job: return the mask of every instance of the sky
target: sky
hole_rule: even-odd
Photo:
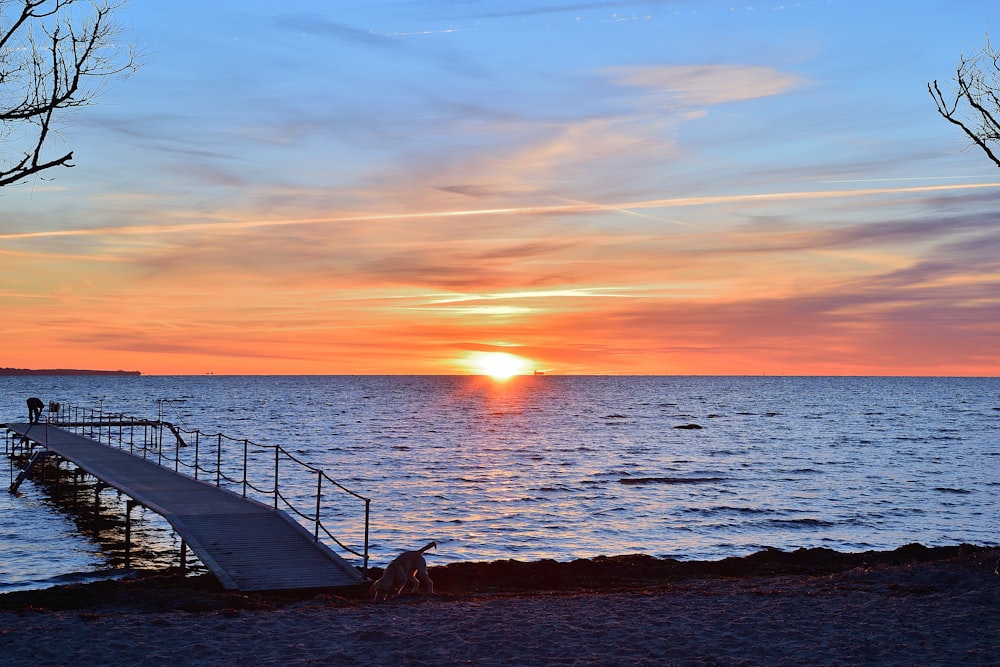
[[[998,3],[985,1],[810,0],[782,2],[523,0],[130,1],[118,15],[144,62],[134,77],[106,82],[94,103],[63,118],[50,151],[74,150],[74,164],[0,190],[0,367],[125,369],[150,374],[470,374],[1000,375],[1000,171],[937,113],[926,83],[950,81],[960,57],[981,48]]]

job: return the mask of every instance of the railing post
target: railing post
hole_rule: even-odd
[[[322,491],[322,480],[323,474],[321,470],[317,470],[317,475],[316,509],[315,518],[315,524],[314,537],[315,541],[319,541],[320,516]]]
[[[247,497],[248,479],[248,448],[249,442],[247,438],[242,441],[244,446],[243,451],[243,472],[242,476],[243,496],[245,498]]]
[[[200,430],[195,430],[195,456],[194,475],[195,479],[198,479],[198,457],[200,446]]]
[[[222,439],[222,434],[220,433],[217,438],[217,445],[216,478],[216,485],[218,488],[221,484],[221,461]]]
[[[199,456],[200,454],[200,438],[196,436],[195,452],[194,463],[194,473],[195,479],[198,479],[200,460]],[[200,436],[200,432],[197,433]]]
[[[364,543],[363,572],[367,575],[369,556],[369,528],[370,506],[371,499],[365,498],[365,520]]]
[[[274,508],[277,509],[278,507],[279,481],[278,483],[279,467],[279,448],[276,444],[275,449],[274,480]]]

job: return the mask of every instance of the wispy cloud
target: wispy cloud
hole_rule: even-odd
[[[378,34],[371,30],[360,29],[330,20],[326,15],[317,13],[287,13],[275,16],[274,23],[280,28],[293,31],[298,33],[339,40],[346,40],[380,48],[405,49],[404,43],[396,39]]]
[[[484,216],[568,215],[600,212],[657,209],[740,203],[792,201],[849,198],[896,194],[912,194],[967,190],[993,189],[1000,187],[1000,182],[962,183],[899,187],[752,193],[679,197],[610,203],[588,202],[515,206],[509,207],[386,213],[363,213],[288,219],[233,220],[209,222],[187,222],[174,224],[120,225],[97,228],[66,229],[1,233],[0,240],[14,240],[72,236],[137,235],[153,235],[226,231],[255,228],[395,220],[440,220]]]
[[[620,85],[642,87],[665,94],[668,99],[687,106],[709,106],[778,95],[791,91],[804,84],[801,77],[778,71],[768,67],[745,65],[649,65],[647,66],[613,67],[602,70],[611,80]]]

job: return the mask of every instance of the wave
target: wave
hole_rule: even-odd
[[[0,593],[4,593],[25,590],[36,590],[65,585],[93,583],[99,581],[110,581],[136,578],[135,572],[131,570],[115,569],[107,569],[85,572],[65,573],[50,577],[35,579],[27,579],[20,581],[0,582]]]
[[[776,519],[769,519],[766,523],[773,526],[789,526],[806,528],[821,527],[829,527],[838,525],[838,522],[814,518],[784,519]]]
[[[676,484],[705,483],[723,481],[727,478],[721,477],[644,477],[642,478],[622,478],[618,480],[620,484],[629,485],[662,484]]]

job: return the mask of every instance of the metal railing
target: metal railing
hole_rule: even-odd
[[[286,509],[294,514],[302,525],[312,529],[314,540],[321,541],[321,534],[347,552],[363,559],[363,571],[367,571],[369,556],[370,500],[333,479],[322,470],[298,458],[280,445],[264,445],[245,439],[232,438],[220,433],[208,434],[198,430],[186,430],[166,421],[137,418],[93,408],[64,404],[49,412],[48,420],[52,425],[75,430],[86,437],[124,450],[182,474],[239,493],[244,497],[270,504],[276,509]],[[363,544],[360,551],[345,544],[323,522],[337,519],[344,523],[349,520],[348,513],[324,503],[331,488],[364,503],[364,525]]]

